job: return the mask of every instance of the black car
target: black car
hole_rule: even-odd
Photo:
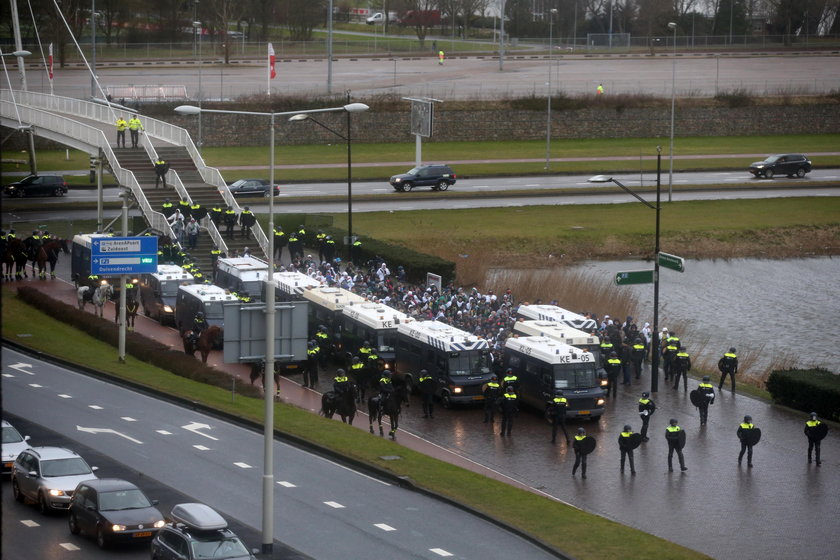
[[[125,480],[113,478],[105,478],[83,481],[77,486],[70,501],[68,525],[71,533],[77,535],[82,532],[96,537],[97,543],[102,549],[115,542],[150,542],[165,524],[163,516],[152,501],[135,485]]]
[[[410,191],[419,186],[429,186],[434,190],[444,191],[456,183],[457,176],[448,165],[436,164],[415,167],[406,173],[392,176],[389,181],[395,190],[401,192]]]
[[[31,175],[19,181],[10,184],[5,187],[4,192],[8,195],[13,197],[36,196],[54,196],[58,197],[62,196],[68,192],[68,185],[62,175]]]
[[[240,179],[228,185],[230,192],[235,196],[259,196],[268,197],[270,189],[268,181],[263,179]],[[279,193],[279,185],[274,185],[274,194],[276,197]]]
[[[757,162],[751,164],[749,170],[755,177],[759,177],[772,178],[776,175],[785,175],[789,177],[796,176],[802,178],[807,173],[812,170],[812,163],[805,155],[799,154],[777,154],[769,157],[763,161]]]
[[[204,560],[215,559],[238,560],[256,560],[253,555],[239,539],[228,527],[226,520],[210,507],[199,503],[189,503],[175,505],[171,512],[172,522],[165,525],[151,542],[151,555],[153,560]]]

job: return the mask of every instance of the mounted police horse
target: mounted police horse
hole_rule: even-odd
[[[202,331],[198,338],[194,341],[192,330],[186,331],[183,337],[184,350],[186,354],[193,356],[196,351],[200,351],[202,363],[206,364],[208,355],[213,347],[221,341],[222,335],[222,328],[216,325],[211,325]]]
[[[104,317],[104,306],[110,299],[114,292],[114,287],[107,283],[103,283],[93,289],[89,286],[82,286],[77,289],[77,294],[78,306],[80,310],[84,310],[87,303],[93,303],[96,307],[94,311],[97,316]]]
[[[322,399],[322,407],[319,413],[330,419],[337,413],[341,418],[342,422],[352,425],[357,410],[356,403],[356,387],[354,383],[349,383],[348,389],[340,393],[329,391],[323,394]]]
[[[134,329],[136,317],[139,309],[139,302],[137,296],[136,290],[128,289],[126,292],[125,315],[126,325],[129,331]],[[119,323],[120,307],[118,303],[115,307],[115,323]]]
[[[55,269],[60,251],[69,255],[68,240],[64,239],[51,239],[41,245],[35,256],[35,264],[37,265],[39,278],[46,279],[46,272],[47,264],[49,264],[51,278],[55,278]],[[34,267],[33,269],[33,277],[34,275]]]
[[[28,277],[26,270],[26,264],[29,259],[26,245],[22,240],[15,238],[7,241],[6,251],[3,256],[3,263],[5,267],[4,279],[11,280],[13,275],[15,280],[20,280],[25,277]]]
[[[387,416],[391,427],[389,433],[390,439],[395,439],[402,402],[407,402],[407,394],[403,386],[395,385],[393,392],[386,392],[381,395],[372,396],[368,400],[369,422],[369,429],[371,434],[374,434],[373,423],[375,418],[378,424],[380,436],[384,436],[382,421],[383,416]]]

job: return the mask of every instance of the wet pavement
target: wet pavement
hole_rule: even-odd
[[[501,480],[541,492],[581,508],[703,552],[717,559],[784,558],[834,559],[840,546],[840,429],[835,424],[823,444],[822,467],[807,464],[807,441],[802,431],[806,415],[725,390],[710,409],[708,424],[701,428],[697,412],[682,389],[674,390],[660,378],[660,391],[652,396],[658,407],[650,424],[649,440],[635,453],[637,476],[619,473],[618,435],[625,423],[637,430],[641,427],[636,405],[640,392],[649,388],[649,372],[629,387],[619,387],[618,395],[599,422],[569,421],[569,435],[581,425],[598,440],[598,447],[589,458],[587,480],[570,475],[574,456],[559,436],[557,445],[550,444],[550,428],[536,411],[522,411],[516,420],[511,438],[499,437],[497,425],[485,425],[481,408],[435,409],[435,419],[424,419],[416,397],[402,415],[398,443]],[[688,436],[684,452],[688,471],[668,473],[664,429],[670,417],[677,418]],[[762,441],[755,447],[754,468],[739,467],[736,460],[740,447],[735,431],[746,413],[763,432]],[[296,379],[283,379],[280,388],[282,400],[315,412],[320,408],[320,393],[300,387]],[[138,316],[137,330],[175,347],[181,347],[176,331]],[[45,287],[44,292],[75,305],[73,285],[59,281],[27,281],[22,284]],[[212,353],[209,362],[248,382],[248,367],[221,363],[221,352]],[[331,371],[321,375],[320,389],[330,388]],[[368,429],[364,414],[354,424],[361,429]],[[697,379],[689,379],[689,390],[697,386]]]

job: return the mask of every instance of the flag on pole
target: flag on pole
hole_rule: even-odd
[[[272,43],[268,43],[268,55],[269,65],[270,79],[274,79],[276,77],[275,62],[276,58]]]
[[[51,43],[49,44],[48,67],[48,75],[50,80],[52,80],[54,75],[53,72],[53,44]]]

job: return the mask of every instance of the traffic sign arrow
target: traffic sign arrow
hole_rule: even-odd
[[[620,272],[616,273],[615,280],[616,285],[625,285],[636,284],[653,283],[653,270],[642,270],[638,271],[634,271]]]
[[[184,429],[191,431],[197,434],[215,441],[219,439],[199,431],[201,429],[210,429],[211,427],[207,424],[196,422],[194,422],[189,424],[181,427]]]
[[[678,256],[660,252],[658,255],[658,261],[660,266],[674,270],[682,273],[685,271],[684,258]]]
[[[32,367],[32,364],[19,362],[14,364],[9,365],[8,367],[29,375],[35,375],[34,372],[27,370]]]
[[[116,431],[116,430],[105,428],[90,428],[82,427],[77,425],[77,430],[80,431],[93,434],[100,433],[110,433],[124,438],[135,443],[140,444],[144,443],[125,434]]]

